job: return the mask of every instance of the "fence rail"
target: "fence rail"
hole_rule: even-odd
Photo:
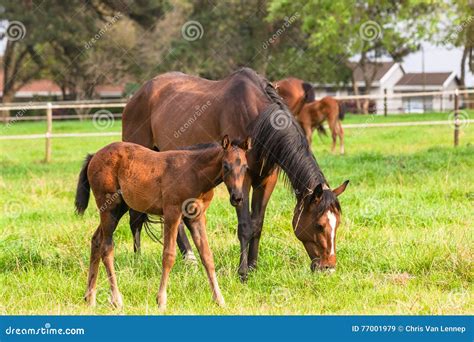
[[[53,119],[57,119],[89,118],[90,115],[69,116],[67,115],[56,115],[53,117],[53,109],[81,109],[104,108],[124,108],[126,104],[126,99],[122,99],[115,101],[79,101],[45,102],[9,103],[0,105],[0,112],[5,111],[19,110],[21,112],[15,116],[4,119],[4,124],[9,124],[8,122],[24,120],[46,120],[46,132],[42,134],[20,135],[0,136],[0,140],[43,139],[45,139],[45,161],[49,162],[51,158],[52,145],[51,144],[53,138],[88,137],[111,136],[119,136],[121,132],[71,133],[53,133]],[[344,128],[392,127],[409,126],[438,125],[443,125],[454,124],[454,144],[456,147],[459,143],[459,131],[460,125],[459,114],[460,96],[474,94],[474,89],[468,90],[459,90],[439,92],[423,92],[391,94],[350,96],[334,96],[339,100],[383,100],[384,108],[384,114],[387,115],[388,106],[387,101],[391,99],[412,98],[440,96],[443,98],[448,96],[454,98],[453,106],[451,112],[454,114],[453,121],[400,122],[396,123],[376,123],[350,124],[344,125]],[[44,110],[46,111],[46,116],[25,117],[24,113],[29,110]],[[467,118],[462,118],[464,122],[470,123],[474,121]],[[115,117],[121,117],[121,114],[113,114],[109,112],[109,115]]]

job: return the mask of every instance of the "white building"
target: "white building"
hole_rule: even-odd
[[[401,64],[394,62],[382,62],[375,64],[373,63],[368,66],[368,74],[373,76],[373,81],[371,87],[367,93],[365,90],[365,83],[362,71],[355,63],[350,64],[354,72],[353,77],[359,89],[359,93],[380,96],[381,98],[376,100],[371,101],[370,112],[384,113],[384,103],[383,98],[385,90],[388,98],[387,103],[387,109],[389,113],[405,113],[439,111],[446,111],[451,110],[454,106],[454,99],[453,95],[444,97],[438,96],[410,97],[399,97],[390,99],[390,94],[402,94],[418,92],[451,91],[458,88],[459,83],[454,72],[436,72],[414,73],[406,73]],[[314,84],[316,98],[320,98],[326,96],[332,96],[344,98],[343,96],[354,95],[353,84],[339,86],[332,84]],[[355,101],[345,101],[349,107],[354,107]]]

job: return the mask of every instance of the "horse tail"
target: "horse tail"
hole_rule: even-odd
[[[85,159],[79,177],[76,191],[75,202],[75,210],[78,215],[83,215],[83,214],[87,208],[90,196],[90,184],[87,176],[87,172],[90,162],[94,155],[92,154],[88,154]]]
[[[304,81],[302,85],[304,92],[305,96],[304,97],[304,102],[307,103],[313,102],[315,99],[315,94],[313,86],[309,83],[305,82]]]
[[[159,224],[163,227],[164,222],[162,218],[161,217],[157,219],[153,219],[147,214],[143,213],[143,225],[147,234],[152,240],[152,241],[157,242],[163,245],[163,243],[159,237],[157,236],[162,233],[156,229],[156,228],[151,225],[154,224]]]
[[[344,120],[345,116],[346,108],[345,110],[345,105],[341,100],[339,103],[338,101],[338,105],[339,111],[338,116],[340,121]]]

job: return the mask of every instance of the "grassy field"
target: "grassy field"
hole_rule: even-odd
[[[333,274],[311,273],[307,254],[292,232],[291,219],[295,201],[288,189],[280,182],[269,203],[262,240],[259,269],[251,274],[246,284],[241,284],[237,275],[239,249],[236,231],[237,221],[225,190],[220,187],[208,212],[208,235],[215,258],[220,285],[227,303],[226,309],[212,304],[210,291],[202,265],[193,268],[178,259],[170,278],[167,314],[473,314],[473,309],[474,129],[473,125],[462,128],[459,148],[452,148],[453,128],[446,126],[346,129],[346,156],[333,155],[329,151],[330,139],[314,137],[313,150],[330,184],[337,185],[347,178],[352,181],[341,199],[343,222],[338,231],[337,272]],[[58,138],[53,141],[53,162],[47,165],[40,162],[44,155],[44,140],[0,141],[0,314],[159,314],[155,300],[161,272],[161,247],[143,234],[143,254],[137,259],[133,253],[131,235],[127,224],[128,218],[124,217],[115,234],[117,275],[125,306],[121,312],[108,306],[109,290],[104,268],[101,264],[98,286],[98,307],[89,309],[82,300],[86,285],[90,238],[98,222],[97,211],[92,203],[83,219],[73,214],[73,198],[77,176],[85,153],[94,151],[119,137],[95,138]],[[431,114],[424,117],[419,115],[382,117],[348,116],[346,123],[428,120],[444,120],[448,115]],[[0,128],[0,135],[44,133],[45,123],[17,123]],[[54,122],[54,132],[92,132],[97,130],[90,121],[82,122]],[[105,131],[120,131],[119,121]]]

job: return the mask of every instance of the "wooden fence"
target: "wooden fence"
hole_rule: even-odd
[[[53,119],[61,119],[74,118],[74,116],[53,116],[53,109],[82,109],[103,108],[124,108],[126,104],[125,100],[115,101],[117,102],[95,101],[44,102],[15,103],[0,105],[0,112],[15,110],[24,112],[28,110],[45,110],[46,116],[27,117],[21,116],[8,117],[5,124],[25,119],[32,120],[46,120],[46,130],[44,134],[17,135],[10,135],[0,136],[0,140],[41,139],[45,139],[45,162],[51,162],[52,146],[52,138],[59,138],[84,137],[110,136],[121,136],[119,132],[66,133],[53,134]],[[459,118],[459,113],[460,97],[474,94],[474,90],[455,91],[394,94],[371,95],[353,96],[339,96],[334,98],[341,100],[382,100],[384,104],[384,115],[387,115],[387,100],[406,97],[437,96],[454,96],[454,104],[451,111],[453,114],[453,121],[398,122],[390,123],[380,123],[352,124],[344,125],[344,128],[394,127],[401,126],[444,125],[453,124],[454,128],[454,146],[458,146],[459,142],[459,134],[461,122]],[[462,118],[464,123],[470,123],[474,121],[467,118]],[[120,114],[115,114],[109,113],[115,117],[120,117]]]

